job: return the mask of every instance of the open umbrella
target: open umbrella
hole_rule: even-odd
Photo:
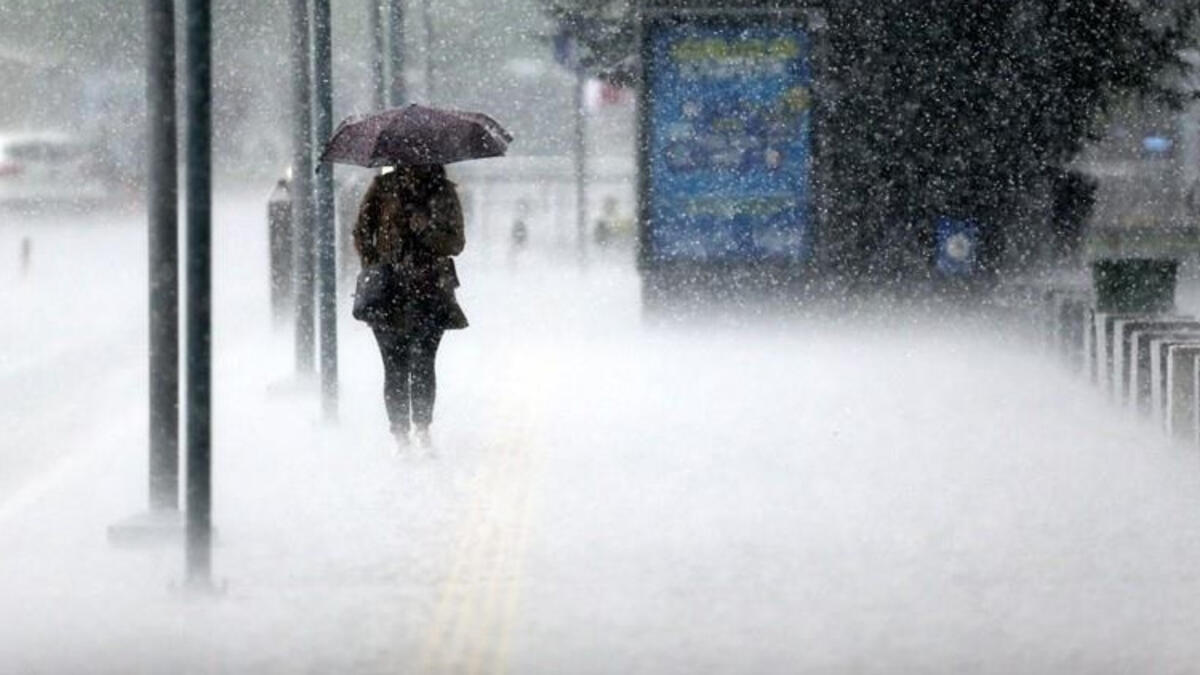
[[[352,116],[341,123],[322,152],[320,161],[371,167],[409,165],[447,164],[465,160],[503,155],[513,137],[489,116],[479,113],[432,108],[415,104],[362,116]]]

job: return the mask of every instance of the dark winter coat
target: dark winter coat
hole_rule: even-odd
[[[364,267],[381,262],[390,262],[397,265],[406,281],[405,310],[391,328],[404,331],[424,322],[446,330],[465,328],[468,322],[454,294],[459,282],[452,257],[463,250],[465,243],[462,210],[453,183],[439,174],[415,190],[404,183],[402,170],[377,176],[364,195],[353,234],[355,246]]]

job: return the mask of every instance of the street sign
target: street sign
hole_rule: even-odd
[[[935,226],[936,238],[935,264],[938,271],[946,275],[955,276],[969,275],[975,271],[977,266],[980,234],[980,229],[976,221],[942,217],[937,219]]]
[[[579,73],[582,69],[581,47],[578,39],[564,29],[553,36],[553,54],[556,62],[573,73]]]

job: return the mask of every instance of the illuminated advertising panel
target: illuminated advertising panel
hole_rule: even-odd
[[[811,79],[808,38],[798,22],[663,22],[648,24],[645,47],[647,86],[645,101],[645,207],[644,260],[648,262],[703,262],[804,261],[811,253],[809,204]]]

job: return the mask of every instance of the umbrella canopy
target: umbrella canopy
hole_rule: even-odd
[[[412,104],[364,116],[350,117],[341,123],[324,149],[319,161],[350,164],[367,167],[442,164],[503,155],[513,137],[489,116],[479,113],[440,109]]]

